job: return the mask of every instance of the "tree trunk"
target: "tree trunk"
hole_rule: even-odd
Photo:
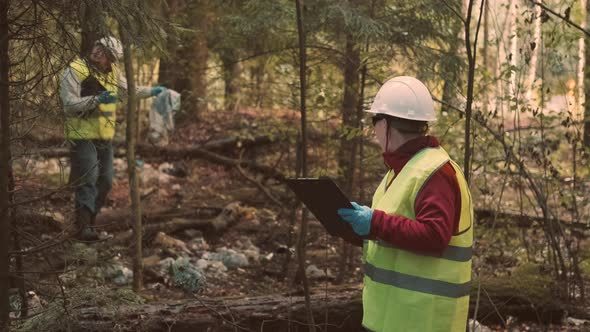
[[[161,59],[160,68],[160,82],[181,93],[183,102],[183,108],[197,117],[206,110],[207,79],[206,75],[207,71],[208,49],[206,37],[208,22],[208,0],[199,0],[188,2],[180,2],[176,0],[168,0],[163,6],[164,17],[170,22],[189,27],[191,31],[184,31],[177,33],[172,26],[168,30],[167,48],[168,56]]]
[[[542,30],[541,21],[541,14],[542,12],[541,7],[533,5],[535,13],[533,42],[535,46],[531,51],[531,56],[529,66],[529,71],[527,81],[527,101],[532,105],[530,106],[536,107],[540,104],[536,95],[535,83],[536,77],[538,58],[539,49],[541,48],[541,28]]]
[[[95,42],[108,34],[105,24],[105,16],[102,8],[100,8],[100,2],[90,1],[82,1],[80,7],[80,12],[81,39],[80,56],[85,57],[91,52]]]
[[[518,44],[519,39],[518,36],[518,32],[517,17],[519,14],[517,9],[518,5],[514,3],[514,9],[512,9],[512,14],[510,17],[509,31],[510,45],[509,62],[512,67],[517,67],[519,59]],[[517,97],[519,93],[518,88],[518,76],[515,71],[511,71],[509,85],[509,94],[510,98],[509,105],[513,99]]]
[[[239,61],[235,50],[229,50],[225,49],[220,52],[220,56],[223,69],[223,77],[225,85],[224,94],[224,108],[227,110],[235,110],[239,105],[239,98],[240,88],[238,81],[240,75],[242,71],[242,66]]]
[[[584,74],[586,72],[585,67],[586,61],[585,54],[585,50],[587,46],[585,40],[584,34],[579,40],[578,65],[578,71],[577,69],[578,77],[577,76],[578,84],[578,114],[579,118],[583,121],[584,117],[585,93]],[[586,11],[586,8],[588,0],[582,0],[580,5],[582,16],[582,20],[581,27],[585,29],[588,26],[587,21],[589,15]]]
[[[10,236],[9,193],[8,188],[10,157],[10,131],[9,78],[9,48],[8,37],[9,33],[8,20],[8,14],[9,0],[0,0],[0,331],[7,331],[9,323],[9,296],[8,291],[10,283],[9,282],[10,262],[8,254],[10,246]]]
[[[132,218],[134,227],[134,236],[135,248],[133,260],[133,289],[137,292],[141,291],[143,287],[143,266],[142,243],[142,219],[139,184],[137,173],[135,152],[136,146],[136,133],[137,129],[136,114],[137,110],[135,81],[130,44],[130,39],[125,29],[120,29],[124,52],[125,69],[128,86],[127,119],[127,128],[126,132],[127,148],[127,165],[129,181],[129,187],[131,199]]]
[[[190,18],[192,22],[196,22],[196,27],[197,31],[192,46],[192,53],[190,58],[193,63],[191,75],[192,79],[192,89],[191,98],[194,103],[195,107],[193,110],[197,118],[207,111],[207,75],[208,49],[207,39],[208,23],[208,0],[197,0],[198,6],[194,18]]]
[[[341,106],[342,110],[342,126],[345,131],[356,129],[358,128],[360,119],[357,118],[356,113],[357,106],[359,102],[359,94],[360,48],[357,44],[352,34],[348,33],[346,37],[346,42],[344,58],[344,78],[343,97]],[[341,173],[341,181],[343,190],[350,198],[352,191],[355,175],[355,162],[357,154],[358,145],[356,139],[351,139],[348,135],[344,135],[340,143],[341,144],[339,156],[339,166]]]
[[[471,169],[471,155],[472,151],[471,144],[471,125],[472,109],[474,89],[475,79],[477,43],[478,34],[476,34],[474,38],[473,45],[471,39],[471,24],[473,11],[473,7],[476,1],[472,0],[469,0],[466,12],[465,29],[465,41],[468,64],[468,72],[467,89],[465,113],[464,155],[464,172],[465,178],[468,184],[470,183]],[[479,31],[481,20],[477,19],[476,24],[476,31]],[[479,18],[481,18],[481,12],[486,0],[482,0]]]
[[[583,140],[583,144],[586,149],[590,148],[590,102],[585,102],[584,105],[584,119]],[[584,90],[585,100],[590,101],[590,71],[585,68],[584,75]],[[586,1],[586,22],[587,26],[590,26],[590,1]],[[585,63],[590,65],[590,47],[585,47]],[[585,37],[586,45],[590,45],[590,38],[586,34]]]
[[[299,53],[299,68],[300,90],[301,137],[301,163],[302,177],[308,177],[307,152],[307,121],[306,98],[307,79],[306,74],[307,59],[306,38],[306,33],[304,29],[303,16],[302,0],[295,0],[296,10],[296,19],[298,35]],[[301,224],[297,246],[298,269],[297,274],[302,281],[304,293],[307,321],[309,327],[309,331],[315,332],[315,325],[309,290],[309,283],[305,273],[306,267],[306,243],[308,223],[307,212],[304,210],[301,217]]]
[[[177,21],[178,4],[178,0],[167,0],[162,2],[162,11],[164,19],[168,22],[168,24],[165,29],[167,34],[166,43],[166,55],[160,58],[158,80],[160,84],[174,89],[178,91],[182,91],[176,86],[176,77],[177,75],[176,70],[178,66],[174,64],[177,57],[177,51],[178,45],[177,40],[178,36],[175,28],[171,25]]]
[[[506,40],[508,39],[511,29],[507,28],[504,28],[501,36],[498,36],[498,31],[495,32],[496,36],[499,40],[497,45],[498,49],[498,55],[496,59],[495,76],[496,78],[500,77],[503,69],[502,66],[507,61],[506,46]],[[495,99],[496,101],[496,109],[500,111],[504,116],[503,110],[504,111],[506,95],[505,90],[505,80],[501,79],[496,79],[496,85]],[[512,19],[515,15],[514,13],[516,9],[514,4],[515,0],[510,0],[507,6],[506,13],[504,18],[503,27],[509,27],[513,24]]]
[[[265,69],[267,60],[264,56],[263,58],[256,60],[255,65],[251,69],[251,79],[254,83],[253,99],[252,102],[255,107],[263,107],[264,103],[264,99],[266,94],[266,90],[264,87],[265,79]]]
[[[483,42],[481,55],[483,68],[488,68],[489,42],[489,35],[490,29],[489,22],[489,18],[490,4],[487,0],[484,6],[484,11]],[[482,106],[483,114],[487,114],[490,105],[489,104],[490,99],[489,92],[487,87],[484,87],[482,92],[482,96],[483,104]],[[484,86],[488,84],[488,82],[484,80],[483,84]]]

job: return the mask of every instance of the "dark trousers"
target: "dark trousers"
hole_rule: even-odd
[[[75,187],[75,207],[77,210],[83,207],[87,208],[92,214],[98,214],[105,202],[106,198],[112,187],[114,173],[113,164],[113,150],[112,141],[108,140],[73,140],[73,145],[70,152],[71,163],[70,184]]]

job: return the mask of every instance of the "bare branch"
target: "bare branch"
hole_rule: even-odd
[[[590,32],[579,25],[575,23],[568,18],[552,10],[540,2],[538,2],[534,0],[529,0],[531,3],[540,7],[544,10],[561,19],[569,25],[577,29],[585,34],[585,35],[590,37]]]

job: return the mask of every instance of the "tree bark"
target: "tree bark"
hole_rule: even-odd
[[[295,0],[296,12],[296,21],[298,34],[299,54],[299,70],[300,92],[301,135],[301,173],[302,177],[308,177],[307,150],[307,117],[306,100],[307,78],[306,74],[307,64],[306,33],[305,29],[302,4],[303,0]],[[307,212],[304,210],[301,217],[301,224],[297,246],[298,269],[297,274],[302,282],[304,294],[306,313],[306,320],[309,327],[309,331],[315,332],[315,321],[312,309],[309,288],[309,283],[305,273],[306,259],[306,243],[308,223]]]
[[[137,105],[136,100],[137,100],[130,43],[131,43],[128,33],[123,27],[120,30],[124,52],[125,69],[128,87],[127,116],[127,128],[126,132],[127,148],[127,165],[130,195],[135,247],[133,261],[133,288],[135,292],[142,291],[143,285],[142,226],[140,192],[136,164],[136,157],[135,153],[137,124],[136,119]]]
[[[341,107],[342,111],[342,125],[344,130],[353,130],[358,128],[360,119],[356,115],[357,106],[359,102],[359,80],[360,64],[360,48],[351,33],[347,33],[344,57],[344,80],[343,95]],[[340,142],[339,163],[341,174],[342,187],[345,193],[350,197],[352,194],[355,174],[358,144],[356,139],[344,135]]]
[[[447,104],[442,104],[441,108],[441,112],[449,112],[448,105],[458,105],[457,96],[460,92],[462,84],[462,68],[459,50],[461,46],[461,41],[464,37],[464,35],[460,19],[457,17],[455,21],[452,22],[452,35],[457,37],[456,39],[451,41],[449,47],[449,57],[448,59],[449,63],[441,63],[441,77],[443,81],[443,89],[442,100]],[[467,11],[463,1],[459,12],[462,16]]]
[[[192,75],[192,89],[191,98],[195,105],[195,116],[198,117],[205,113],[207,109],[207,65],[209,53],[207,41],[208,21],[208,0],[197,0],[198,7],[195,13],[195,17],[190,19],[195,21],[197,32],[192,47],[191,61],[193,62],[192,71],[189,75]]]
[[[102,8],[100,8],[100,2],[90,1],[82,1],[80,7],[81,11],[80,15],[81,37],[80,57],[86,57],[91,52],[95,42],[99,39],[107,35],[107,32],[105,26],[105,15]]]
[[[585,54],[585,49],[590,45],[586,45],[585,35],[579,39],[578,58],[577,78],[578,90],[578,114],[579,118],[584,119],[585,95],[585,84],[584,79],[586,59]],[[581,28],[586,29],[588,25],[588,12],[586,11],[587,5],[588,0],[582,0],[580,5],[582,16],[582,21]]]
[[[235,111],[239,106],[239,98],[240,88],[238,81],[240,75],[242,71],[242,65],[238,60],[237,51],[225,49],[220,52],[220,54],[223,70],[223,76],[225,85],[224,92],[224,109]]]
[[[10,151],[10,115],[9,92],[9,68],[10,64],[9,55],[9,35],[8,16],[9,0],[0,0],[0,331],[8,331],[9,321],[9,281],[10,265],[9,254],[10,242],[9,187]]]
[[[584,119],[583,140],[583,144],[586,149],[590,148],[590,102],[584,102]],[[584,68],[584,93],[586,101],[590,101],[590,70]],[[590,26],[590,1],[586,1],[586,22],[587,26]],[[585,63],[590,65],[590,47],[585,47]],[[590,36],[585,35],[585,44],[590,46]]]
[[[476,31],[473,43],[471,41],[471,25],[473,10],[474,0],[469,0],[466,13],[465,28],[465,39],[468,62],[469,67],[468,72],[467,91],[465,113],[465,117],[464,164],[464,173],[467,183],[470,183],[471,167],[471,134],[471,125],[472,109],[474,89],[478,35],[481,23],[481,19],[483,12],[484,5],[486,0],[482,0],[479,13],[479,17],[476,23]]]
[[[166,55],[160,58],[159,71],[158,77],[161,84],[174,89],[180,91],[176,85],[175,78],[177,75],[176,70],[178,66],[174,63],[177,57],[177,51],[178,45],[177,40],[178,36],[175,28],[173,25],[177,20],[178,4],[178,0],[167,0],[162,2],[162,11],[164,19],[168,23],[165,28],[167,34],[166,43]]]
[[[117,312],[105,308],[93,307],[84,309],[79,317],[77,330],[112,331],[114,324],[119,324],[125,331],[141,325],[142,331],[254,331],[290,331],[295,332],[310,331],[310,326],[305,323],[307,314],[305,298],[299,295],[289,295],[275,294],[263,296],[240,298],[195,299],[179,302],[120,307]],[[328,298],[323,291],[319,291],[310,298],[313,316],[324,331],[355,331],[360,329],[362,310],[359,287],[349,286],[331,290]]]
[[[161,81],[181,93],[182,97],[183,108],[192,113],[197,117],[206,110],[207,82],[206,76],[207,72],[208,50],[206,35],[208,24],[208,0],[197,0],[189,2],[174,0],[169,0],[164,4],[164,17],[172,23],[176,23],[190,28],[192,31],[184,31],[177,34],[173,27],[168,28],[167,50],[169,54],[161,60],[160,72],[163,78]]]
[[[535,84],[537,68],[539,50],[541,47],[542,40],[541,39],[541,28],[542,30],[541,21],[541,8],[537,6],[533,6],[534,12],[534,25],[533,42],[535,46],[532,50],[529,48],[531,54],[529,66],[528,79],[527,77],[528,88],[526,93],[528,102],[534,105],[531,105],[536,108],[539,104],[538,98],[536,98],[536,88]]]

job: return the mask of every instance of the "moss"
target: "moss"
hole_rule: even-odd
[[[531,303],[536,303],[550,301],[553,299],[552,294],[552,290],[554,286],[554,282],[549,273],[541,273],[540,266],[528,263],[515,267],[510,276],[494,277],[483,277],[479,279],[474,279],[472,292],[476,293],[478,288],[479,283],[481,280],[481,288],[488,290],[493,290],[495,295],[499,297],[518,297],[525,301],[528,299]]]
[[[583,279],[585,280],[590,279],[590,260],[585,260],[580,263],[580,268],[582,276]]]

